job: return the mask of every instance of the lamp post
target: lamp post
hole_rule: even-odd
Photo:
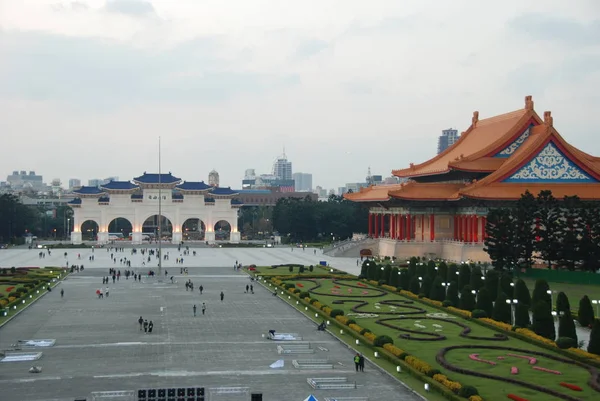
[[[592,304],[596,305],[596,318],[600,318],[600,300],[591,300]]]
[[[418,277],[419,283],[419,287],[420,285],[419,289],[421,290],[422,286],[422,282],[423,278],[420,276]]]
[[[549,296],[550,294],[551,302],[551,309],[555,308],[553,307],[554,303],[553,298],[553,292],[554,292],[556,291],[548,290],[546,292]]]
[[[472,290],[471,292],[474,296],[475,298],[476,303],[477,301],[478,291],[476,290]]]
[[[515,324],[516,317],[515,314],[515,310],[517,303],[518,305],[518,300],[516,299],[507,299],[506,302],[508,304],[511,306],[511,320],[513,327]]]
[[[448,288],[450,284],[451,283],[445,282],[441,283],[441,284],[445,289],[445,295],[447,295]]]

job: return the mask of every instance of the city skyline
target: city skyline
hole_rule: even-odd
[[[34,2],[0,2],[0,59],[1,110],[0,127],[11,149],[0,161],[0,171],[8,175],[15,167],[42,172],[48,181],[58,177],[64,183],[73,178],[87,179],[112,175],[131,178],[145,171],[158,171],[158,136],[162,138],[163,171],[203,181],[212,168],[220,172],[221,186],[238,186],[248,165],[262,172],[270,171],[274,157],[284,145],[296,171],[311,171],[315,185],[334,189],[346,182],[362,182],[368,165],[385,177],[394,169],[425,161],[435,154],[435,143],[442,127],[456,127],[460,133],[468,128],[474,109],[484,118],[503,112],[532,94],[539,111],[551,107],[559,128],[575,146],[600,154],[590,113],[600,105],[594,89],[600,82],[597,66],[600,59],[597,3],[582,0],[575,6],[557,0],[545,2],[543,8],[515,1],[490,4],[459,1],[450,4],[428,1],[374,1],[365,9],[363,1],[282,3],[272,1],[212,3],[157,0],[41,0]]]

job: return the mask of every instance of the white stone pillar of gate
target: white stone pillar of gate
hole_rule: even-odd
[[[214,244],[215,242],[215,232],[213,231],[206,231],[205,234],[205,241],[206,241],[210,244]]]
[[[107,244],[109,241],[109,233],[106,231],[102,231],[104,232],[98,232],[98,244]]]
[[[182,238],[182,233],[181,226],[177,224],[178,225],[174,225],[173,229],[172,238],[172,243],[175,244],[179,244],[182,242],[183,236]]]
[[[75,245],[79,245],[82,244],[82,234],[79,230],[78,232],[73,231],[75,232],[71,232],[71,243]]]
[[[135,231],[133,232],[132,233],[132,244],[135,245],[139,245],[143,243],[143,239],[142,232],[140,231]]]
[[[236,230],[235,233],[233,230],[230,234],[230,243],[234,243],[235,244],[240,243],[241,239],[241,234],[240,232]]]

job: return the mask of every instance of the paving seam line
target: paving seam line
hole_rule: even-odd
[[[381,367],[371,361],[371,359],[363,355],[363,357],[369,361],[373,366],[386,375],[402,385],[404,387],[410,392],[425,401],[429,401],[425,397],[417,392],[392,374],[387,371]],[[347,344],[339,338],[329,330],[327,328],[326,332],[343,345],[355,353],[359,353],[359,351],[350,345]],[[308,316],[294,306],[278,296],[279,299],[294,310],[299,313],[307,319],[313,321]],[[259,280],[254,279],[262,286],[269,291],[270,291],[265,284]],[[250,274],[246,273],[249,277],[253,277]]]

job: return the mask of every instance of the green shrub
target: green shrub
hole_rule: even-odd
[[[305,268],[304,266],[300,266],[299,269],[299,273],[301,273],[301,274],[305,272]]]
[[[443,301],[442,304],[445,307],[454,306],[452,302],[449,300],[447,299]]]
[[[333,309],[330,313],[330,317],[334,318],[338,316],[344,316],[344,311],[340,309]]]
[[[10,269],[11,273],[15,274],[14,273],[16,272],[16,267],[14,266],[13,265]]]
[[[470,398],[468,397],[479,395],[478,391],[475,387],[468,385],[463,385],[460,390],[459,389],[458,395],[465,398]]]
[[[21,287],[17,287],[15,290],[15,292],[22,293],[27,293],[28,291],[28,289],[22,286]]]
[[[8,297],[12,297],[19,298],[21,294],[20,293],[16,291],[13,291],[8,294]]]
[[[540,297],[541,300],[534,304],[532,312],[532,330],[537,334],[548,339],[553,340],[555,339],[555,330],[554,321],[553,317],[551,313],[551,305]]]
[[[371,330],[367,329],[368,328],[363,328],[360,332],[361,335],[363,335],[367,333],[371,333]]]
[[[316,302],[319,302],[318,299],[314,298],[311,298],[310,301],[310,303],[314,305]]]
[[[303,299],[309,297],[310,297],[310,295],[308,291],[302,291],[304,292],[300,292],[299,297]]]
[[[313,264],[312,266],[311,264],[309,267],[309,272],[313,272],[314,268]]]
[[[480,309],[476,309],[472,311],[471,316],[474,318],[484,318],[489,317],[485,310]]]
[[[293,272],[293,266],[289,266],[289,272]]]
[[[388,344],[393,344],[393,339],[390,337],[386,335],[379,335],[381,336],[377,336],[374,341],[374,345],[378,347],[383,347],[383,345]]]
[[[563,349],[573,348],[577,348],[577,341],[569,337],[560,337],[556,340],[556,344],[558,348]]]
[[[349,319],[346,323],[346,325],[350,326],[348,325],[352,324],[356,324],[356,321],[354,319]]]
[[[441,371],[437,369],[431,369],[427,372],[427,376],[431,378],[433,378],[434,375],[442,373],[441,372]]]
[[[586,327],[590,327],[594,321],[595,316],[594,315],[594,310],[591,303],[590,298],[586,295],[581,298],[579,303],[578,320],[581,326]]]
[[[587,351],[591,353],[596,355],[600,355],[600,319],[595,319],[592,325],[592,329],[590,335]]]
[[[408,356],[410,356],[410,354],[406,352],[403,352],[397,357],[401,360],[406,360],[404,359]]]

